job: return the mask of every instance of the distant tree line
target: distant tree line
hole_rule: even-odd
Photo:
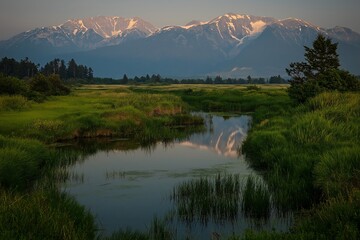
[[[12,58],[5,58],[0,61],[0,95],[22,95],[28,99],[40,102],[45,100],[49,96],[66,95],[70,93],[70,89],[67,84],[71,83],[72,79],[84,79],[89,80],[93,78],[93,70],[86,66],[77,64],[73,58],[66,65],[64,60],[56,59],[47,63],[41,69],[39,64],[35,64],[27,58],[18,61]]]
[[[279,75],[277,76],[273,76],[268,79],[264,78],[253,78],[249,75],[246,79],[240,78],[230,78],[224,79],[219,76],[217,76],[214,78],[208,76],[206,79],[197,78],[187,79],[183,79],[181,80],[172,78],[164,77],[158,74],[154,74],[150,76],[149,74],[140,77],[136,76],[134,78],[130,78],[125,74],[121,79],[105,78],[97,78],[95,77],[91,79],[74,79],[73,83],[88,84],[120,84],[124,85],[128,84],[132,85],[141,84],[285,84],[289,82],[283,78]]]
[[[21,79],[26,78],[30,78],[36,75],[39,71],[39,64],[36,64],[31,61],[27,58],[20,60],[19,62],[12,58],[10,58],[4,57],[0,62],[0,73],[1,73],[5,76],[9,76],[16,77]]]
[[[47,63],[42,67],[38,64],[34,63],[27,58],[17,61],[14,59],[5,57],[0,62],[0,72],[5,76],[9,76],[16,77],[20,79],[28,78],[32,78],[40,73],[45,76],[58,75],[61,80],[66,80],[67,83],[80,84],[159,84],[236,84],[280,84],[289,83],[279,75],[268,78],[257,78],[249,76],[246,78],[229,78],[223,79],[221,76],[201,78],[178,79],[163,77],[158,74],[146,75],[144,76],[129,78],[125,73],[121,79],[105,78],[98,78],[94,77],[93,69],[84,65],[77,64],[73,58],[67,63],[63,60],[57,58]]]
[[[92,79],[93,77],[93,68],[82,65],[78,65],[73,58],[66,65],[64,60],[57,59],[53,59],[55,60],[49,62],[42,67],[40,71],[45,75],[49,75],[54,74],[59,75],[61,79]]]
[[[62,79],[93,79],[93,69],[84,65],[77,64],[73,58],[66,64],[64,60],[57,59],[57,58],[47,63],[42,67],[40,69],[40,65],[34,63],[27,58],[18,61],[12,58],[4,57],[0,62],[0,72],[5,76],[17,77],[18,79],[31,78],[40,73],[46,76],[54,75],[58,75]]]

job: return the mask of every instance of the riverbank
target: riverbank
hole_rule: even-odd
[[[321,94],[306,103],[276,116],[258,118],[258,123],[254,124],[250,134],[243,147],[243,151],[247,154],[248,160],[253,167],[264,172],[265,178],[269,186],[274,193],[274,197],[281,208],[285,209],[289,208],[301,210],[302,214],[299,217],[291,232],[286,234],[272,233],[249,233],[244,239],[358,239],[360,235],[360,214],[359,209],[360,202],[359,179],[360,165],[360,126],[359,122],[360,114],[360,93],[346,93],[330,92]]]

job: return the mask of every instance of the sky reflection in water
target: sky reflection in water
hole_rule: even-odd
[[[249,127],[250,117],[246,116],[225,118],[216,116],[205,115],[207,131],[199,134],[194,134],[184,141],[167,144],[158,143],[151,151],[142,149],[126,151],[101,151],[74,165],[69,170],[73,175],[82,176],[82,181],[68,181],[64,186],[65,191],[71,194],[82,204],[91,210],[96,217],[99,224],[104,230],[105,235],[119,229],[128,227],[138,230],[147,230],[154,216],[163,217],[171,211],[173,207],[169,197],[173,187],[191,178],[215,175],[219,173],[235,173],[245,177],[254,172],[252,171],[239,153],[239,147],[246,137]],[[207,239],[212,232],[233,231],[227,226],[219,226],[210,223],[206,228],[202,227],[198,228],[194,227],[190,234],[198,239],[200,235]],[[239,231],[249,225],[240,219],[236,227]],[[185,226],[178,225],[178,232],[185,231]]]

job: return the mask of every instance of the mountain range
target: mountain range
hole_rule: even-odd
[[[229,13],[205,22],[192,21],[183,26],[167,26],[159,29],[140,18],[104,17],[106,16],[69,20],[58,26],[38,28],[19,34],[7,40],[0,42],[0,57],[29,58],[34,61],[42,64],[56,58],[70,59],[74,58],[77,62],[93,67],[96,76],[120,78],[125,74],[132,76],[137,76],[155,73],[171,77],[199,77],[220,75],[224,77],[236,77],[285,75],[285,69],[291,62],[304,61],[304,46],[310,46],[319,33],[323,34],[338,43],[341,67],[355,74],[360,75],[360,35],[348,28],[340,27],[325,29],[300,19],[291,18],[279,20],[274,18]]]

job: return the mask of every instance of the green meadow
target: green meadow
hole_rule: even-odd
[[[73,89],[69,96],[52,96],[42,103],[33,102],[19,96],[0,96],[0,239],[101,239],[93,216],[72,198],[60,192],[51,173],[65,163],[63,157],[53,147],[72,139],[115,137],[132,139],[139,144],[185,137],[191,131],[200,131],[204,121],[199,117],[191,115],[192,111],[215,112],[224,115],[249,114],[253,117],[252,126],[247,139],[241,149],[250,165],[264,177],[264,183],[252,178],[241,184],[236,176],[219,176],[215,179],[205,178],[175,187],[172,198],[180,211],[191,212],[193,218],[200,217],[197,213],[206,211],[206,217],[221,219],[232,214],[234,209],[242,208],[250,216],[261,218],[268,214],[270,205],[283,212],[295,211],[296,220],[289,232],[265,232],[247,231],[243,236],[234,236],[230,239],[360,239],[360,93],[325,92],[300,105],[292,102],[288,96],[287,85],[192,85],[118,86],[84,85]],[[173,239],[171,232],[162,220],[155,219],[146,234],[127,229],[115,233],[108,239]],[[202,202],[195,207],[190,202]],[[189,193],[185,198],[183,192]]]

